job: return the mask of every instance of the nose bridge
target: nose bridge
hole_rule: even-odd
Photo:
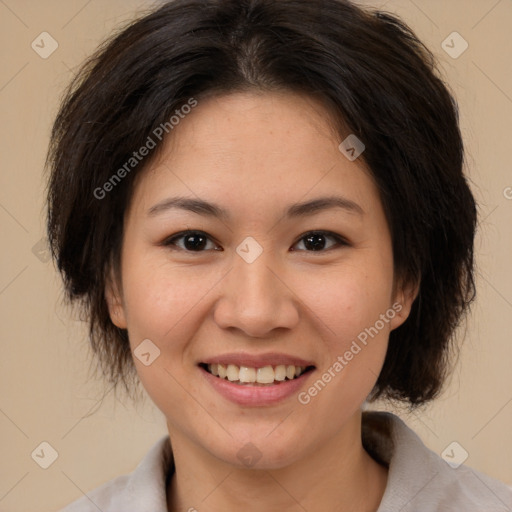
[[[269,250],[262,252],[254,261],[250,262],[245,260],[241,257],[236,262],[234,266],[234,279],[236,282],[236,286],[240,293],[239,300],[248,304],[262,302],[268,305],[275,298],[273,292],[279,293],[278,286],[274,273],[270,269],[276,266],[274,259]]]
[[[262,250],[256,259],[246,258],[243,252],[235,255],[232,270],[227,277],[223,287],[222,296],[215,313],[217,323],[224,328],[235,327],[245,331],[248,335],[257,337],[265,335],[272,330],[278,327],[292,328],[298,319],[298,313],[295,307],[292,293],[281,281],[278,276],[280,266],[271,250]],[[241,244],[239,250],[247,247]]]

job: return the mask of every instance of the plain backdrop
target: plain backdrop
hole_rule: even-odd
[[[153,5],[142,0],[40,0],[0,0],[0,30],[2,65],[0,71],[1,150],[0,199],[1,248],[0,273],[1,350],[0,365],[0,512],[52,512],[117,475],[131,472],[153,443],[167,433],[164,418],[149,400],[138,406],[104,391],[103,382],[88,375],[90,359],[85,326],[61,305],[62,286],[45,248],[44,180],[43,167],[51,126],[62,92],[79,65],[113,29]],[[510,320],[512,316],[512,273],[509,268],[512,251],[512,160],[511,156],[512,82],[512,2],[508,0],[390,0],[365,3],[400,15],[438,57],[444,77],[459,101],[462,128],[467,150],[467,169],[479,206],[480,221],[476,244],[478,271],[478,297],[465,331],[459,334],[464,341],[459,360],[442,396],[432,405],[415,413],[398,412],[439,455],[455,440],[468,454],[467,464],[512,485],[512,349]],[[31,44],[39,40],[46,31],[59,47],[45,59],[42,48]],[[36,462],[41,449],[58,457],[46,470]]]

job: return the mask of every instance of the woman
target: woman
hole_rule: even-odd
[[[131,475],[117,478],[70,505],[65,511],[185,511],[200,510],[495,511],[512,510],[512,494],[506,486],[465,466],[453,468],[426,447],[399,418],[389,413],[363,412],[364,404],[379,397],[401,400],[415,407],[436,397],[444,380],[454,331],[474,297],[473,244],[476,221],[475,202],[462,171],[463,149],[455,102],[436,72],[432,56],[404,24],[388,14],[364,11],[348,1],[180,0],[168,3],[122,30],[92,57],[72,85],[56,119],[49,154],[49,238],[70,299],[80,301],[89,317],[91,342],[108,380],[131,391],[135,375],[166,418],[169,435],[159,441]]]

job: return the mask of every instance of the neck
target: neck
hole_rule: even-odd
[[[363,448],[361,440],[361,411],[357,412],[336,436],[311,449],[307,455],[285,467],[274,469],[241,469],[218,459],[177,431],[169,428],[176,471],[171,480],[167,491],[169,512],[183,512],[206,509],[212,512],[241,509],[248,512],[264,510],[286,512],[305,510],[309,512],[332,510],[347,512],[376,512],[385,489],[387,478],[387,469],[375,462]]]

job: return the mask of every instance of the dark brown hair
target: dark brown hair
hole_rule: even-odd
[[[52,252],[64,279],[68,297],[83,307],[90,325],[90,340],[106,379],[115,386],[122,381],[128,391],[135,373],[127,333],[111,324],[104,293],[108,273],[119,266],[124,213],[129,203],[135,178],[152,160],[146,157],[109,188],[109,195],[97,193],[159,127],[192,98],[200,102],[203,96],[250,89],[298,91],[321,99],[346,132],[357,136],[366,146],[363,158],[378,186],[391,231],[396,275],[403,281],[422,283],[407,322],[391,333],[387,355],[373,394],[420,405],[437,395],[445,377],[453,332],[474,296],[473,243],[476,220],[476,205],[463,173],[463,150],[456,103],[438,73],[433,56],[402,21],[387,13],[364,10],[345,0],[178,0],[169,2],[127,26],[104,43],[84,65],[66,93],[52,131],[47,163],[50,170],[48,197],[48,231]]]

